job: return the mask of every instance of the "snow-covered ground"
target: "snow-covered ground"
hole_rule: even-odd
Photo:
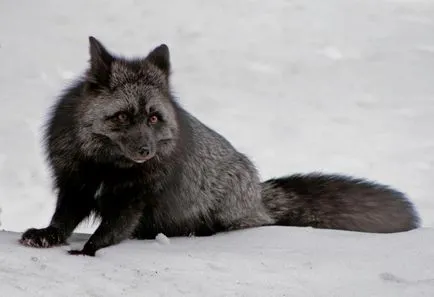
[[[351,233],[350,232],[293,228],[264,227],[205,238],[172,238],[169,245],[158,241],[131,241],[99,251],[96,257],[71,256],[66,253],[67,247],[55,249],[34,249],[14,246],[17,234],[5,232],[0,238],[0,295],[18,297],[60,297],[91,296],[96,297],[141,296],[152,297],[156,296],[259,297],[269,296],[276,297],[304,296],[309,297],[432,297],[434,292],[433,244],[434,234],[432,229],[421,229],[406,233],[387,235]],[[80,247],[88,236],[80,234],[71,240],[71,247]]]
[[[264,179],[289,173],[314,171],[341,172],[366,177],[392,185],[407,193],[416,204],[423,220],[423,229],[401,234],[379,235],[297,228],[263,228],[205,238],[172,239],[169,245],[151,241],[132,241],[100,251],[97,258],[71,257],[61,249],[37,250],[17,246],[18,233],[0,233],[0,296],[106,296],[301,296],[434,296],[434,253],[434,198],[431,194],[434,184],[434,0],[298,0],[140,1],[136,0],[110,1],[0,0],[0,11],[0,190],[1,228],[19,233],[30,227],[41,227],[47,225],[53,210],[55,201],[40,144],[44,116],[60,90],[85,68],[88,57],[88,35],[95,35],[112,51],[128,55],[144,55],[155,46],[164,42],[170,46],[174,71],[173,80],[176,92],[185,107],[223,135],[255,161]],[[91,232],[94,227],[83,225],[78,232]]]

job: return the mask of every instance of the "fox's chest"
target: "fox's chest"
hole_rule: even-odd
[[[135,237],[142,238],[149,238],[154,236],[159,233],[163,233],[169,236],[180,236],[193,235],[199,233],[208,233],[208,227],[214,225],[213,212],[214,199],[210,193],[206,193],[199,188],[191,186],[187,187],[175,182],[167,183],[159,181],[153,183],[151,187],[146,184],[135,181],[127,181],[120,184],[111,180],[103,180],[99,185],[95,193],[95,197],[99,210],[109,207],[114,207],[119,202],[124,204],[131,199],[143,199],[144,208],[141,210],[142,214],[139,225],[136,230]],[[139,195],[139,197],[132,197],[129,195]],[[137,236],[138,233],[143,236]],[[130,190],[134,187],[134,191]]]

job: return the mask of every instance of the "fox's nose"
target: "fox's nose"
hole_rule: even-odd
[[[149,147],[145,146],[144,146],[140,148],[138,152],[141,156],[145,157],[149,155],[151,151]]]

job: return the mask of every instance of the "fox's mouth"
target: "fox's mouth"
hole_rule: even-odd
[[[148,161],[154,157],[155,157],[155,153],[152,153],[148,155],[143,157],[129,157],[130,160],[136,163],[141,164],[146,162],[147,161]]]
[[[140,154],[140,152],[132,152],[131,150],[124,146],[119,144],[119,147],[124,157],[134,163],[138,164],[142,164],[152,159],[156,156],[157,152],[155,151],[159,150],[155,148],[153,149],[149,149],[149,152],[145,155]],[[164,145],[173,141],[175,139],[171,138],[166,138],[158,141],[157,145]]]
[[[153,158],[151,156],[150,158],[142,159],[131,159],[132,161],[136,163],[141,164]]]
[[[146,162],[155,157],[156,153],[156,151],[154,150],[148,150],[148,151],[144,153],[139,151],[137,152],[132,152],[129,150],[127,149],[123,149],[123,151],[121,146],[120,146],[122,153],[124,157],[132,162],[137,164],[141,164]]]

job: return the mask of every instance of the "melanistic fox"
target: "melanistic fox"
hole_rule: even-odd
[[[168,47],[164,44],[157,47],[144,58],[129,59],[111,54],[99,41],[90,36],[90,65],[84,76],[63,92],[53,109],[45,132],[47,158],[52,170],[55,187],[58,191],[57,205],[48,228],[29,229],[22,235],[21,243],[28,246],[47,247],[63,244],[80,222],[93,213],[101,218],[100,225],[81,250],[69,252],[75,254],[95,255],[96,250],[118,243],[127,238],[154,238],[159,232],[169,236],[204,236],[223,231],[270,225],[307,226],[369,232],[398,232],[416,228],[419,224],[419,218],[413,206],[402,193],[375,183],[340,175],[321,174],[295,175],[269,180],[261,183],[254,165],[245,155],[239,152],[222,136],[205,125],[181,107],[171,94],[170,79],[171,65]]]

